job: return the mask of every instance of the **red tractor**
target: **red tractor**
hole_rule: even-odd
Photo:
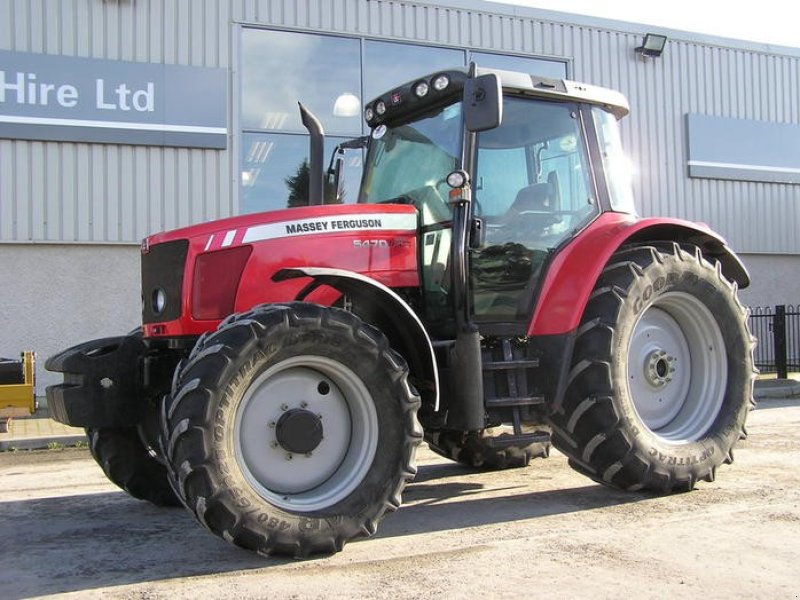
[[[525,466],[532,457],[546,455],[552,442],[579,472],[610,487],[666,493],[691,490],[698,480],[712,481],[719,465],[730,462],[752,404],[753,342],[736,288],[748,285],[748,273],[720,236],[701,225],[668,218],[642,219],[635,212],[616,125],[629,109],[621,94],[587,85],[508,72],[478,70],[473,66],[425,76],[384,93],[364,108],[370,135],[339,146],[326,174],[322,164],[322,130],[314,116],[301,108],[311,135],[308,206],[226,219],[151,236],[142,243],[143,325],[129,335],[86,342],[48,359],[47,369],[64,373],[64,383],[47,389],[48,403],[57,421],[87,428],[92,453],[110,479],[132,495],[159,504],[183,504],[206,528],[236,545],[262,553],[301,556],[339,551],[348,540],[374,534],[383,515],[400,507],[402,490],[415,474],[415,450],[424,438],[438,454],[477,468]],[[343,152],[366,152],[357,204],[338,204]]]

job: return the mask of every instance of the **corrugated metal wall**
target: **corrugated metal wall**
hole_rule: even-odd
[[[466,6],[486,8],[487,12],[421,3],[380,0],[108,0],[0,0],[0,49],[215,67],[230,67],[236,29],[231,23],[258,24],[518,53],[572,58],[573,78],[622,90],[631,100],[632,114],[624,123],[624,139],[638,169],[635,188],[643,215],[661,214],[705,221],[724,234],[742,252],[800,253],[800,197],[797,186],[695,179],[687,178],[684,115],[688,112],[800,125],[800,54],[784,55],[686,40],[673,33],[662,58],[644,62],[632,53],[649,27],[613,27],[550,21],[529,16],[534,12],[471,0]],[[230,151],[147,148],[1,140],[0,145],[0,240],[134,242],[149,232],[232,214],[236,206],[236,168]],[[234,122],[232,148],[238,141]]]
[[[231,165],[228,152],[198,149],[0,140],[0,241],[135,242],[152,232],[230,215],[234,208],[231,193]],[[228,68],[229,64],[229,6],[223,1],[100,0],[0,0],[0,49],[118,60]]]

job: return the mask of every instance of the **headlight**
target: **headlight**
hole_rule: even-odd
[[[414,86],[414,93],[417,98],[422,98],[428,94],[429,90],[429,86],[427,82],[421,81]]]
[[[373,117],[375,116],[374,111],[371,107],[369,107],[365,109],[365,111],[364,115],[367,122],[372,121]]]
[[[432,85],[436,91],[441,91],[448,87],[450,80],[447,75],[442,74],[433,79]]]
[[[161,288],[156,288],[152,294],[152,308],[154,313],[158,315],[162,313],[166,307],[167,303],[167,299],[166,292]]]
[[[451,188],[456,189],[464,187],[468,182],[468,177],[465,171],[460,170],[456,170],[447,175],[446,182]]]
[[[383,115],[386,111],[386,106],[384,101],[379,101],[375,106],[375,110],[378,115]]]

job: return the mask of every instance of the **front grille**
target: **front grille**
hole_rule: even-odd
[[[182,288],[186,257],[188,252],[188,240],[177,240],[151,246],[148,253],[142,255],[142,284],[143,324],[157,323],[175,320],[181,316],[181,310]],[[164,290],[166,301],[162,312],[156,312],[154,297],[158,289]]]

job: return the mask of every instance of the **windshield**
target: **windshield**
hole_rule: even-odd
[[[366,203],[392,202],[414,204],[419,211],[423,226],[450,220],[451,214],[447,199],[448,187],[445,180],[447,175],[460,166],[462,121],[460,103],[456,103],[416,121],[393,127],[378,126],[373,130],[359,202]]]

